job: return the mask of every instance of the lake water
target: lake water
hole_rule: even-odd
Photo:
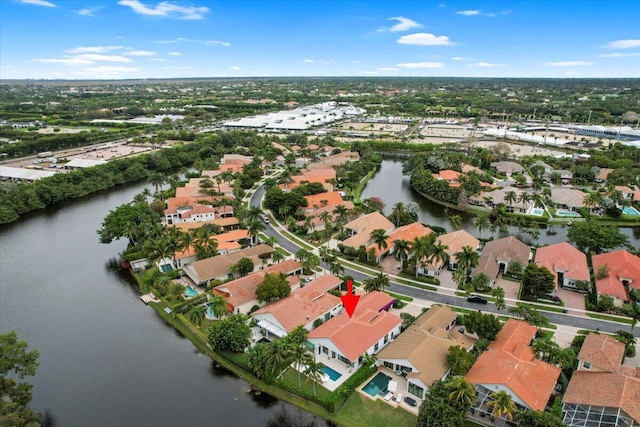
[[[250,393],[249,385],[197,352],[191,342],[166,325],[154,310],[141,302],[128,274],[109,267],[109,261],[125,248],[125,242],[119,241],[110,245],[99,245],[96,231],[108,211],[131,200],[145,186],[134,185],[83,199],[49,211],[33,214],[18,222],[0,229],[0,332],[16,330],[20,339],[28,341],[30,349],[40,350],[40,364],[36,376],[26,379],[34,386],[31,407],[37,411],[49,413],[57,426],[264,426],[281,411],[309,423],[314,417],[267,395]],[[316,426],[326,426],[324,421],[316,419]]]
[[[369,181],[363,191],[361,197],[366,198],[374,196],[380,197],[386,204],[384,211],[387,215],[391,212],[393,205],[398,202],[409,203],[413,202],[419,205],[419,221],[425,224],[439,226],[451,230],[448,220],[449,215],[457,214],[463,218],[462,228],[476,236],[480,235],[473,225],[474,216],[464,212],[448,209],[423,197],[412,189],[409,183],[409,177],[402,174],[402,160],[389,158],[384,159],[379,170]],[[558,225],[554,226],[557,235],[547,235],[542,229],[537,244],[550,244],[566,241],[567,233],[570,227]],[[640,228],[635,229],[628,227],[619,229],[629,237],[630,242],[636,247],[640,247]],[[481,237],[488,238],[491,233],[487,230],[483,230]],[[516,234],[517,228],[509,228],[510,234]]]

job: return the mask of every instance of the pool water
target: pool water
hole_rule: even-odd
[[[338,379],[343,375],[329,367],[325,366],[321,367],[322,372],[326,373],[332,381],[336,381]]]
[[[623,214],[633,216],[640,216],[640,212],[636,209],[632,207],[624,207],[622,211]]]
[[[556,211],[556,216],[561,217],[581,217],[581,215],[575,212],[569,211]]]
[[[184,294],[187,298],[191,298],[197,296],[198,294],[198,293],[195,289],[190,286],[186,286],[186,290],[185,290]]]
[[[544,210],[540,208],[534,208],[533,210],[532,208],[531,215],[539,216],[542,216],[544,212]]]
[[[160,266],[161,270],[166,273],[172,271],[173,269],[173,267],[169,264],[164,264]]]
[[[368,383],[361,389],[373,397],[377,395],[383,396],[387,394],[388,388],[388,384],[391,378],[381,372],[380,372]]]

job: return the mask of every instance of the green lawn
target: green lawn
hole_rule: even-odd
[[[400,408],[395,408],[379,400],[373,401],[363,396],[358,392],[354,392],[338,412],[336,418],[340,424],[355,427],[359,426],[366,427],[386,427],[390,426],[397,427],[412,427],[416,425],[417,417]]]
[[[293,385],[298,386],[298,371],[292,368],[288,368],[285,372],[282,377],[283,381]],[[300,374],[300,389],[307,392],[312,395],[313,393],[313,384],[304,374]],[[331,394],[331,392],[320,384],[316,383],[315,387],[316,395],[317,396],[322,399],[328,399]]]
[[[616,316],[612,316],[604,314],[595,313],[591,312],[586,312],[587,316],[593,318],[604,320],[621,323],[627,324],[631,324],[633,323],[632,319],[628,318],[620,317]]]

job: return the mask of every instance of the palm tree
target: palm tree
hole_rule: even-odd
[[[331,215],[327,210],[323,211],[318,215],[319,219],[323,222],[327,235],[330,231]]]
[[[452,215],[448,217],[449,224],[453,230],[457,230],[461,228],[462,224],[462,217],[459,215]]]
[[[386,231],[383,229],[376,229],[371,232],[370,236],[374,243],[377,247],[380,253],[380,259],[382,256],[382,250],[387,248],[387,240]]]
[[[157,195],[159,192],[159,188],[163,186],[166,182],[166,178],[162,173],[158,172],[154,172],[149,175],[148,180],[151,185],[154,186],[155,192]]]
[[[334,276],[339,276],[344,273],[345,269],[343,265],[338,262],[332,262],[329,267],[331,274],[336,275]]]
[[[307,233],[312,230],[313,227],[314,229],[313,223],[313,219],[315,218],[311,215],[307,216],[305,216],[303,227]]]
[[[458,268],[463,270],[468,277],[470,271],[478,265],[479,255],[473,248],[469,246],[464,246],[461,251],[455,253],[454,256],[458,265],[457,269]]]
[[[495,287],[491,292],[492,295],[496,298],[495,303],[496,308],[499,312],[500,311],[506,308],[505,297],[505,292],[503,288],[501,287]]]
[[[257,242],[257,238],[260,232],[261,232],[267,229],[266,228],[264,224],[259,220],[255,219],[251,220],[250,220],[247,226],[248,231],[251,238],[251,244],[252,246],[256,244]]]
[[[323,245],[318,248],[318,253],[323,262],[326,262],[330,254],[330,250],[327,245]]]
[[[394,253],[397,259],[401,261],[401,270],[404,266],[404,260],[406,260],[408,256],[409,250],[409,241],[402,239],[393,241],[393,247]]]
[[[280,339],[272,342],[266,345],[264,351],[264,367],[265,373],[271,377],[278,377],[282,371],[291,361],[291,348],[285,340]]]
[[[273,262],[278,263],[282,262],[286,257],[284,253],[276,250],[277,251],[274,251],[272,256]]]
[[[313,358],[307,362],[306,367],[304,373],[312,382],[314,397],[316,394],[316,390],[315,386],[316,382],[321,381],[323,372],[322,371],[322,365]]]
[[[598,192],[591,192],[585,198],[583,202],[583,205],[587,208],[592,209],[600,206],[602,202],[602,198]]]
[[[472,278],[472,282],[473,286],[476,291],[484,290],[489,286],[490,282],[490,278],[484,273],[479,273]]]
[[[200,237],[194,242],[193,246],[198,260],[209,258],[217,254],[218,243],[215,237],[210,235]]]
[[[263,212],[261,208],[257,206],[253,206],[248,209],[247,214],[247,219],[250,220],[261,220],[262,218]]]
[[[490,228],[490,221],[488,216],[486,215],[477,215],[475,219],[474,224],[475,228],[477,228],[480,234],[480,238],[482,238],[482,231]]]
[[[449,392],[448,399],[461,407],[470,407],[475,400],[477,395],[475,388],[472,384],[467,381],[465,377],[461,376],[455,376],[448,381],[445,387]]]
[[[302,368],[307,365],[311,361],[313,361],[313,357],[306,345],[303,343],[291,345],[290,352],[292,360],[297,366],[298,383],[298,387],[300,387],[300,376]]]
[[[186,287],[180,282],[174,282],[171,286],[169,291],[171,296],[179,300],[183,298],[186,290]]]
[[[519,195],[518,200],[521,204],[522,202],[523,208],[531,199],[529,193],[525,191],[524,191]]]
[[[410,251],[413,257],[415,264],[415,277],[417,277],[419,268],[424,266],[424,260],[427,255],[430,244],[430,240],[426,235],[421,237],[416,237],[412,243]]]
[[[391,212],[389,218],[395,227],[399,227],[403,222],[403,220],[406,214],[405,210],[405,206],[403,202],[399,202],[394,204]]]
[[[432,245],[428,248],[428,252],[427,256],[428,262],[432,264],[435,267],[445,262],[447,258],[447,252],[448,246],[441,242],[437,242]]]
[[[511,190],[507,192],[506,192],[504,196],[504,200],[511,206],[512,205],[517,201],[518,197],[515,191]]]
[[[204,319],[207,308],[207,306],[205,305],[198,305],[198,306],[192,309],[189,314],[189,319],[190,321],[198,326],[200,326],[202,322]]]
[[[214,315],[218,319],[229,314],[229,312],[226,305],[226,301],[220,295],[213,293],[209,299],[209,307],[211,307],[211,310]]]
[[[277,242],[278,244],[278,239],[274,236],[266,236],[265,240],[264,238],[264,243],[270,246],[275,249]]]
[[[493,392],[488,396],[491,400],[487,402],[487,405],[493,408],[492,414],[498,417],[506,416],[505,417],[510,420],[513,420],[514,416],[517,411],[517,408],[511,397],[506,391],[502,390],[497,392]]]
[[[340,232],[344,231],[343,230],[343,226],[347,221],[349,210],[343,205],[338,205],[333,209],[332,214],[336,215],[337,223],[339,224]]]

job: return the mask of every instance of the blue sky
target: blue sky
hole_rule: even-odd
[[[0,78],[75,79],[252,76],[431,76],[562,77],[640,77],[640,1],[455,1],[399,0],[393,1],[279,0],[179,0],[171,1],[145,0],[0,0]]]

